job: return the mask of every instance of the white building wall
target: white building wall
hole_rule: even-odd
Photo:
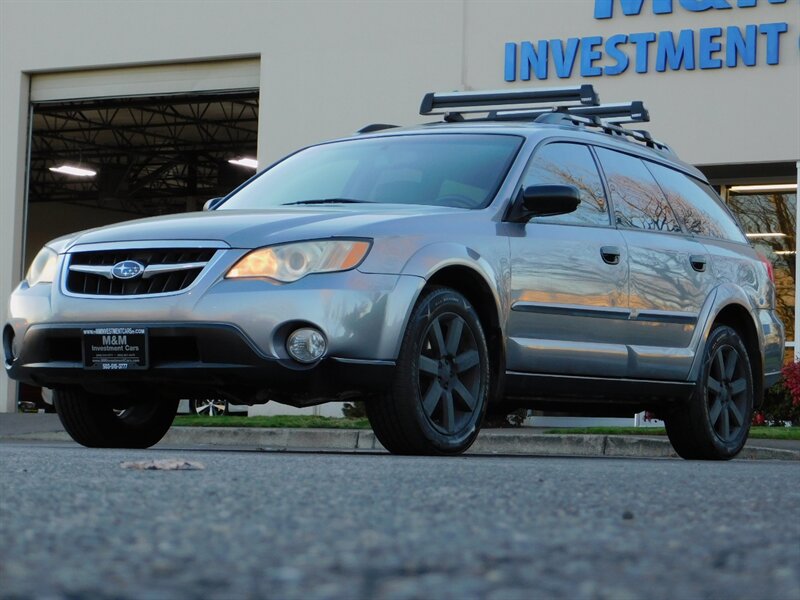
[[[798,48],[800,4],[794,0],[775,5],[762,0],[756,8],[688,12],[675,0],[673,15],[654,15],[647,0],[641,15],[594,20],[592,0],[469,1],[457,0],[255,2],[251,1],[195,2],[129,0],[32,2],[3,0],[0,7],[0,324],[6,321],[6,298],[18,281],[22,242],[29,77],[36,73],[259,56],[262,64],[258,160],[264,165],[298,146],[349,133],[370,122],[417,123],[420,98],[426,91],[560,85],[582,81],[594,82],[606,102],[639,99],[646,101],[653,117],[651,132],[671,143],[686,160],[698,164],[793,161],[800,158],[800,59]],[[504,43],[545,39],[682,29],[782,21],[789,23],[789,31],[782,37],[780,65],[768,67],[760,54],[757,67],[639,74],[630,69],[622,75],[583,80],[576,68],[571,79],[506,83],[503,77]],[[5,374],[0,375],[0,410],[12,409],[12,388]]]

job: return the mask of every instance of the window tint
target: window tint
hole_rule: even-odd
[[[533,222],[548,222],[568,224],[595,225],[610,226],[605,194],[596,165],[588,147],[582,145],[567,143],[552,143],[541,148],[537,151],[523,180],[523,187],[540,184],[549,184],[572,185],[580,190],[581,202],[575,212],[564,215],[534,218]]]
[[[647,164],[685,228],[691,234],[740,242],[746,241],[733,219],[720,203],[716,194],[710,186],[667,167],[648,162]]]
[[[657,183],[642,161],[635,157],[603,148],[597,148],[598,155],[606,176],[615,213],[615,220],[620,227],[671,232],[681,232],[680,226]]]

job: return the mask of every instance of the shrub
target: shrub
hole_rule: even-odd
[[[783,422],[789,422],[793,425],[800,425],[800,363],[796,362],[785,367],[782,371],[782,380],[774,385],[765,392],[764,400],[760,408],[753,414],[753,425],[783,425]]]

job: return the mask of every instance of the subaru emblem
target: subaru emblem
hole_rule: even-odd
[[[114,278],[126,280],[135,278],[142,274],[144,270],[144,266],[139,262],[130,260],[126,260],[116,263],[112,268],[112,274]]]

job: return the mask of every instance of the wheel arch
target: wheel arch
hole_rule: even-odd
[[[726,325],[735,330],[740,336],[747,350],[754,384],[754,403],[757,407],[763,399],[764,373],[760,339],[758,333],[758,329],[749,310],[741,304],[732,303],[725,306],[718,311],[714,318],[709,331],[718,325]]]
[[[420,296],[426,288],[438,286],[451,288],[465,296],[475,309],[485,333],[491,364],[491,385],[489,395],[490,401],[499,401],[502,396],[505,371],[505,326],[501,315],[499,299],[496,289],[489,281],[487,275],[472,264],[458,261],[439,265],[426,278],[426,282],[420,291]]]

